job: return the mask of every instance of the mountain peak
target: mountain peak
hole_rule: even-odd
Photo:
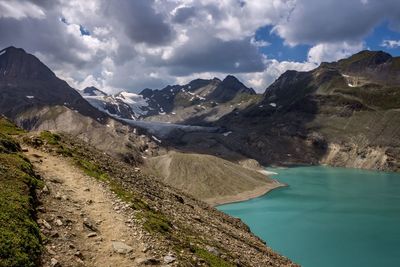
[[[33,55],[26,53],[24,49],[11,46],[0,51],[0,75],[0,80],[6,79],[9,80],[19,79],[38,80],[43,80],[52,79],[56,77],[54,73],[45,65],[38,59]]]
[[[229,75],[224,78],[224,79],[217,87],[208,97],[209,98],[221,103],[230,101],[230,100],[234,99],[237,95],[242,93],[249,94],[256,94],[254,90],[250,88],[247,87],[234,76],[233,75]]]
[[[82,90],[82,94],[85,96],[107,96],[107,94],[99,89],[93,86],[89,86],[91,87],[86,87],[86,88]]]
[[[353,68],[357,68],[374,67],[387,62],[392,59],[391,55],[383,51],[377,51],[363,50],[345,59],[339,60],[338,63],[343,67]]]
[[[227,75],[222,82],[240,82],[235,76],[231,75]]]
[[[25,50],[21,48],[17,48],[13,46],[8,46],[10,47],[4,48],[4,49],[0,51],[0,53],[4,52],[9,53],[22,53],[26,54]]]

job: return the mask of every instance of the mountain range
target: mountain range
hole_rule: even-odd
[[[36,57],[19,48],[10,47],[0,51],[0,113],[30,133],[20,140],[35,148],[44,146],[42,154],[54,152],[73,159],[86,173],[104,181],[121,195],[142,199],[132,205],[149,216],[145,219],[156,224],[157,230],[169,232],[161,239],[157,233],[153,237],[183,249],[180,260],[189,262],[208,252],[206,262],[222,261],[227,266],[259,266],[268,262],[273,266],[294,266],[290,261],[270,251],[239,222],[216,211],[202,201],[212,205],[223,203],[242,196],[241,200],[260,194],[259,189],[264,193],[282,185],[263,175],[261,166],[286,166],[296,164],[325,164],[336,166],[395,171],[400,171],[400,58],[380,51],[363,51],[337,62],[323,63],[312,71],[302,72],[290,70],[284,73],[260,95],[229,74],[225,79],[196,79],[184,85],[169,85],[162,89],[144,89],[138,94],[124,91],[114,94],[108,94],[95,87],[76,90],[60,79]],[[218,240],[210,235],[193,245],[192,235],[211,229],[218,224],[226,230]],[[1,135],[2,153],[23,153],[20,147]],[[12,128],[11,123],[2,117],[0,130]],[[252,251],[248,254],[239,255],[238,250],[242,245]],[[224,251],[209,256],[210,246]],[[121,193],[121,187],[134,190],[130,193]],[[234,251],[236,256],[229,255],[226,249]],[[235,257],[240,258],[243,264],[235,262]],[[195,232],[189,229],[195,224]],[[199,210],[204,218],[199,217]],[[15,130],[18,134],[23,130]]]
[[[199,116],[210,112],[215,113],[213,117],[208,119],[214,120],[232,111],[235,103],[252,97],[256,95],[255,91],[251,88],[247,87],[234,76],[229,75],[223,80],[215,78],[209,80],[201,79],[196,79],[185,85],[170,85],[160,90],[144,89],[138,94],[126,92],[120,92],[114,95],[109,95],[94,87],[88,87],[79,92],[88,102],[101,111],[103,111],[116,118],[131,119],[135,120],[148,118],[155,121],[174,122],[182,122],[195,116]]]

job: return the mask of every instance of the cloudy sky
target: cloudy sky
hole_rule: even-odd
[[[381,50],[400,56],[400,0],[119,0],[115,1],[103,0],[0,0],[0,48],[15,45],[37,56],[72,86],[79,89],[93,85],[108,92],[123,90],[137,92],[144,88],[161,88],[168,84],[184,83],[196,78],[223,77],[228,74],[234,74],[246,84],[261,92],[283,72],[288,69],[307,70],[314,68],[322,61],[333,61],[364,49]]]

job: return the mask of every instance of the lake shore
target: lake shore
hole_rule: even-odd
[[[260,197],[270,192],[275,189],[288,186],[286,185],[288,184],[281,183],[278,181],[273,179],[273,181],[269,184],[258,187],[256,189],[242,192],[238,194],[230,196],[218,197],[216,197],[203,200],[214,207],[225,204],[241,202],[249,200],[255,198]]]

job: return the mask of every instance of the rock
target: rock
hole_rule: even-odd
[[[56,225],[58,226],[62,226],[63,224],[63,223],[60,219],[56,219],[55,222]]]
[[[56,231],[52,231],[54,232],[51,232],[50,236],[53,238],[58,238],[59,237],[59,233]]]
[[[49,190],[46,184],[42,189],[42,191],[41,189],[42,193],[48,194],[49,192]]]
[[[88,238],[97,236],[97,233],[93,232],[89,233],[87,236]]]
[[[125,254],[129,253],[133,251],[133,249],[132,247],[125,244],[121,242],[115,241],[113,242],[112,243],[112,247],[114,252],[121,254]]]
[[[55,258],[51,258],[50,266],[55,267],[60,267],[61,265]]]
[[[164,261],[164,263],[169,264],[175,261],[177,259],[171,254],[166,255],[163,259]]]
[[[151,247],[147,246],[145,246],[142,250],[143,253],[145,253],[151,249]]]
[[[82,190],[86,191],[90,191],[90,188],[85,188]]]
[[[46,211],[45,207],[41,206],[37,208],[37,212],[38,211],[42,213],[46,213]]]
[[[47,252],[51,255],[56,255],[56,252],[50,248],[47,248]]]
[[[98,230],[95,226],[93,222],[87,218],[84,218],[83,223],[84,226],[90,230],[97,232]]]
[[[137,265],[155,265],[160,263],[160,260],[159,260],[155,258],[139,258],[135,261],[139,264]]]
[[[74,253],[74,257],[75,256],[82,260],[84,259],[83,254],[79,251],[78,251]]]
[[[61,179],[57,177],[51,177],[49,180],[50,182],[62,184],[64,181]]]
[[[42,219],[41,222],[41,224],[47,228],[47,229],[51,230],[53,228],[51,226],[46,220]]]
[[[221,253],[214,247],[208,246],[206,248],[208,252],[209,252],[217,256],[220,256]]]

